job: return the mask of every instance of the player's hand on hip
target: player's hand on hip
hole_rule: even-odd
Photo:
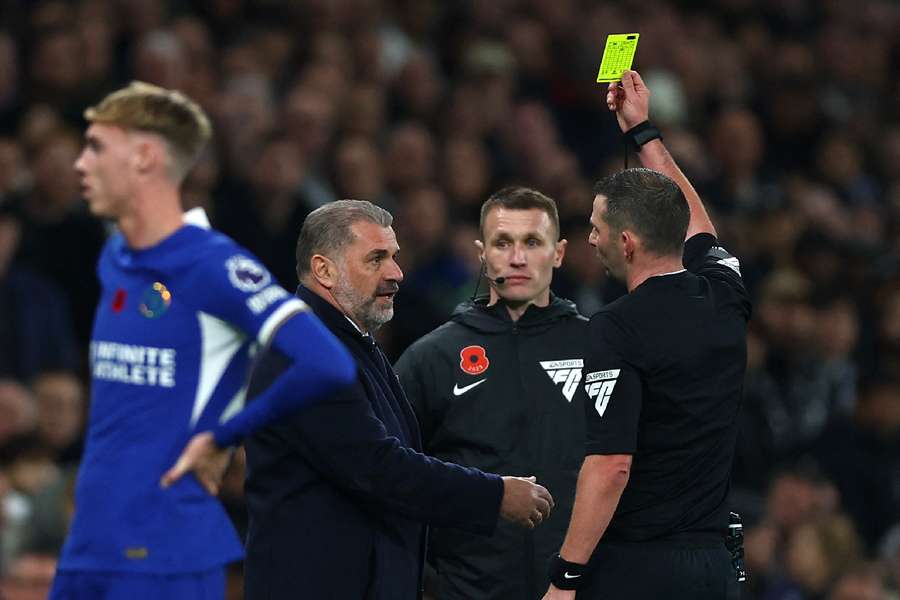
[[[576,596],[576,590],[560,590],[551,584],[548,589],[542,600],[574,600]]]
[[[611,82],[608,87],[607,96],[607,105],[610,111],[615,112],[620,128],[624,132],[649,119],[649,106],[650,90],[644,83],[638,72],[630,70],[623,72],[621,83]]]
[[[554,500],[547,489],[536,483],[536,477],[508,477],[503,477],[504,491],[500,509],[501,516],[507,520],[528,528],[532,529],[540,524],[549,516],[554,504]]]
[[[162,476],[160,483],[163,488],[169,487],[188,472],[193,472],[203,487],[212,495],[217,494],[231,455],[230,449],[220,449],[215,443],[214,438],[211,432],[204,432],[194,436],[185,448],[173,467]]]

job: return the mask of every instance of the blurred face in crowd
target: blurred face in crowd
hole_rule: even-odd
[[[543,210],[536,208],[524,209],[510,209],[499,206],[490,211],[484,218],[483,241],[476,242],[482,254],[487,276],[493,279],[502,277],[506,280],[501,284],[491,284],[491,304],[502,298],[510,307],[533,305],[546,306],[549,302],[549,291],[554,268],[560,266],[565,255],[566,240],[558,240],[558,233],[549,215]]]
[[[75,376],[69,373],[60,372],[44,374],[35,379],[32,389],[37,401],[38,413],[38,431],[42,439],[54,448],[63,449],[76,440],[81,430],[83,415],[83,392],[81,384]]]
[[[126,214],[134,183],[132,177],[136,140],[134,135],[125,129],[111,124],[93,123],[87,130],[85,136],[85,146],[75,162],[75,168],[80,177],[82,195],[87,202],[91,211],[95,216],[116,219]]]
[[[41,146],[31,165],[34,181],[35,190],[46,204],[47,208],[59,211],[68,209],[73,203],[77,203],[79,190],[79,184],[77,174],[72,171],[71,166],[78,156],[79,152],[79,143],[77,137],[66,132],[59,132],[50,136]]]
[[[350,198],[366,198],[377,199],[383,194],[382,168],[378,151],[370,140],[360,137],[346,139],[341,142],[335,152],[334,166],[335,172],[335,182],[340,196]]]
[[[373,332],[392,319],[394,308],[394,297],[399,290],[399,284],[403,278],[403,274],[396,261],[399,250],[394,230],[368,221],[358,221],[350,227],[356,238],[345,250],[339,260],[334,261],[338,272],[330,292],[341,308],[363,331]]]
[[[15,381],[11,380],[0,380],[0,444],[4,443],[14,437],[28,432],[33,428],[35,417],[35,412],[34,402],[27,389]]]

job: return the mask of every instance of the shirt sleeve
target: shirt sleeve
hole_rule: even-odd
[[[202,267],[192,274],[199,289],[199,294],[203,299],[199,307],[201,311],[236,327],[251,339],[255,339],[262,345],[268,344],[273,332],[290,316],[307,309],[306,305],[279,285],[265,267],[247,251],[234,247],[233,251],[203,261]]]
[[[633,454],[637,447],[638,426],[642,402],[642,388],[637,368],[627,360],[625,351],[629,342],[628,337],[613,316],[602,311],[592,318],[589,325],[590,346],[586,363],[584,386],[589,400],[585,403],[586,427],[586,454]]]
[[[219,448],[235,445],[243,438],[264,426],[303,407],[351,385],[356,381],[356,364],[347,350],[308,309],[300,314],[292,314],[280,323],[272,338],[270,346],[287,358],[287,365],[274,382],[249,405],[213,429],[213,434]]]
[[[221,447],[233,445],[254,431],[291,412],[355,381],[356,367],[352,358],[344,347],[321,323],[304,302],[289,293],[276,283],[267,269],[251,254],[235,246],[229,252],[223,252],[202,261],[192,276],[201,301],[198,307],[200,311],[233,327],[263,347],[274,347],[288,357],[290,365],[271,387],[253,403],[232,414],[224,415],[212,430],[216,443]],[[222,408],[210,405],[209,410]]]
[[[743,282],[739,260],[720,245],[716,237],[708,233],[699,233],[686,241],[683,256],[683,263],[686,269],[694,274],[706,277],[725,284],[733,293],[737,304],[745,319],[749,319],[751,312],[751,305],[748,293]]]

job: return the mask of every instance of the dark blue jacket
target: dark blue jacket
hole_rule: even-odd
[[[499,477],[423,455],[415,416],[387,359],[370,337],[361,335],[354,325],[328,302],[301,286],[297,294],[347,347],[359,365],[358,385],[299,411],[295,415],[254,435],[247,443],[247,502],[250,517],[245,568],[245,595],[248,600],[304,599],[311,600],[412,600],[420,597],[427,524],[463,529],[475,534],[491,534],[497,522],[504,485]],[[287,359],[275,351],[267,351],[254,371],[248,397],[253,398],[285,368]]]

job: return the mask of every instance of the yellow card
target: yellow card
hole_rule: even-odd
[[[620,81],[624,71],[631,68],[639,37],[639,33],[630,33],[626,34],[610,34],[607,39],[597,79],[597,83]]]

